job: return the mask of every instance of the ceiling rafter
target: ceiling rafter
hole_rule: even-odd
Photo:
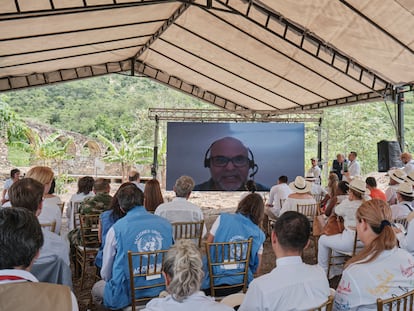
[[[240,9],[228,0],[215,0],[223,5],[232,9],[239,14],[272,34],[282,39],[295,47],[329,66],[344,74],[375,92],[378,88],[376,84],[381,83],[381,89],[387,88],[391,83],[385,80],[360,64],[338,51],[334,47],[323,42],[318,38],[311,34],[305,29],[289,21],[284,17],[252,1],[247,2],[240,0],[244,6],[244,10]],[[251,6],[266,15],[265,21],[253,18]],[[278,23],[284,27],[283,33],[279,33],[271,29],[269,26],[270,21]],[[336,59],[343,59],[346,63],[346,70],[342,69],[338,64]],[[299,44],[287,36],[295,33],[300,40]],[[325,60],[321,55],[321,50],[325,51],[324,56],[329,55],[331,60]],[[356,76],[350,74],[351,69],[360,73]],[[311,50],[306,46],[316,46],[316,49]],[[364,82],[367,78],[371,83]],[[310,44],[305,45],[305,41]]]

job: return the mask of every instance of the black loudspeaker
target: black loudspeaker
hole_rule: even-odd
[[[378,172],[387,172],[390,168],[397,167],[402,167],[403,165],[400,158],[401,152],[399,144],[397,141],[387,141],[383,140],[377,143],[378,157]]]

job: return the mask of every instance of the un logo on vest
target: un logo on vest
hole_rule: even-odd
[[[162,241],[163,239],[161,235],[158,231],[154,230],[145,230],[143,231],[142,231],[136,236],[135,243],[137,247],[137,251],[140,252],[151,252],[153,251],[162,249]]]

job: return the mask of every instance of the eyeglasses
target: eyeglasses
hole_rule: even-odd
[[[238,156],[231,158],[230,158],[223,156],[215,156],[210,158],[212,164],[217,167],[225,167],[230,161],[236,167],[243,167],[248,165],[249,161],[248,157],[242,156]]]

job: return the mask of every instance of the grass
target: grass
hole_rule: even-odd
[[[8,146],[8,155],[7,157],[13,166],[20,167],[29,166],[30,164],[30,154],[17,147],[12,146]]]

